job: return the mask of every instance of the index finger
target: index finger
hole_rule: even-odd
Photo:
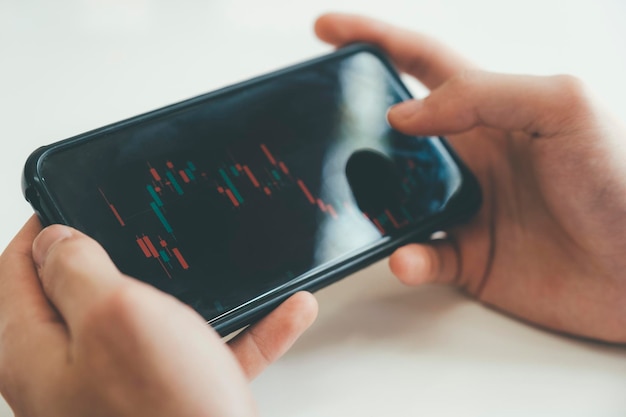
[[[277,360],[294,344],[296,340],[315,320],[318,310],[317,302],[312,294],[307,292],[298,292],[290,297],[267,316],[260,321],[236,336],[228,343],[249,380],[253,379],[269,365]]]
[[[376,45],[388,54],[400,70],[414,76],[430,89],[435,88],[453,76],[465,70],[475,68],[476,66],[443,43],[423,34],[394,26],[381,21],[361,16],[348,14],[331,13],[320,16],[315,23],[315,32],[320,39],[335,46],[340,46],[355,42],[364,42]]]

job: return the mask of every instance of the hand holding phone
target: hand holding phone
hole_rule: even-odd
[[[291,294],[301,290],[315,291],[390,254],[395,248],[467,219],[477,211],[482,197],[476,180],[443,138],[406,136],[390,128],[385,117],[388,107],[411,96],[385,55],[369,45],[357,44],[295,66],[39,148],[27,160],[23,180],[24,194],[44,223],[64,223],[79,229],[101,243],[121,271],[153,285],[189,304],[223,335],[259,319]]]
[[[541,76],[496,73],[482,70],[444,44],[423,34],[358,15],[330,14],[318,18],[315,27],[318,38],[336,46],[363,40],[383,46],[402,72],[419,80],[430,92],[426,100],[411,100],[393,107],[388,117],[395,129],[409,135],[448,134],[450,142],[483,186],[483,209],[466,224],[446,230],[446,239],[407,245],[393,254],[389,260],[392,271],[406,284],[447,283],[459,286],[485,304],[546,328],[579,336],[621,343],[626,341],[626,313],[622,308],[626,285],[626,238],[615,230],[626,230],[626,184],[622,162],[626,157],[619,138],[626,136],[625,129],[584,82],[569,75]]]
[[[177,415],[255,415],[254,406],[247,383],[283,354],[314,319],[317,310],[315,297],[308,293],[295,294],[250,328],[239,333],[225,343],[199,316],[179,301],[149,285],[120,273],[100,245],[88,236],[66,226],[54,225],[44,229],[33,215],[0,256],[0,367],[1,393],[17,416],[85,416],[102,415],[154,417]]]

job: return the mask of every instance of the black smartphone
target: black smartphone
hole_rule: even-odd
[[[410,98],[410,93],[384,53],[369,44],[353,44],[306,62],[35,149],[25,164],[22,187],[24,195],[44,224],[59,223],[70,225],[99,241],[122,272],[153,285],[195,308],[222,336],[251,324],[298,290],[318,290],[390,254],[396,248],[411,241],[428,239],[431,234],[468,219],[481,205],[481,193],[476,179],[442,137],[410,137],[393,130],[385,120],[389,106]]]

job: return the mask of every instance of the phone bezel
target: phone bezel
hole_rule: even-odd
[[[460,187],[450,199],[443,211],[433,216],[419,226],[396,236],[383,238],[374,245],[348,258],[333,264],[303,279],[295,279],[262,294],[206,322],[220,334],[224,336],[254,322],[265,315],[287,298],[298,291],[315,291],[327,286],[363,268],[388,256],[398,247],[410,242],[428,239],[432,233],[463,221],[470,217],[479,209],[482,199],[479,184],[474,176],[452,148],[443,136],[439,139],[457,165],[462,179]],[[299,71],[328,60],[341,59],[360,52],[368,52],[376,56],[383,63],[405,99],[410,99],[412,95],[392,63],[382,51],[373,45],[362,43],[358,43],[343,47],[325,55],[213,91],[154,110],[38,148],[30,155],[25,164],[22,180],[22,192],[44,225],[55,223],[69,224],[52,197],[40,172],[41,161],[51,153],[60,151],[74,144],[96,138],[105,133],[125,128],[199,103],[205,100],[211,100],[226,94],[232,94],[258,83],[280,77],[285,74]]]

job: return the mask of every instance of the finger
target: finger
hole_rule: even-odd
[[[575,129],[577,122],[584,122],[583,113],[588,107],[589,98],[582,84],[573,77],[564,75],[547,77],[523,75],[501,74],[479,71],[469,71],[454,77],[438,88],[434,90],[423,100],[409,100],[392,107],[388,114],[389,123],[395,128],[407,134],[416,135],[444,135],[463,132],[477,126],[481,126],[525,132],[533,137],[547,137],[562,133],[567,125],[568,130]]]
[[[33,243],[33,257],[37,266],[39,277],[46,295],[70,327],[88,311],[90,306],[126,282],[127,278],[119,272],[105,251],[96,241],[76,230],[66,226],[58,225],[52,225],[43,230],[37,237]]]
[[[402,282],[407,285],[415,286],[428,283],[436,283],[449,284],[457,282],[460,269],[460,261],[458,252],[452,242],[444,239],[431,242],[427,244],[410,244],[398,249],[390,256],[389,261],[390,268],[393,274]]]
[[[315,21],[315,33],[321,40],[336,46],[341,46],[355,42],[363,42],[376,45],[388,54],[401,71],[411,74],[431,89],[436,87],[454,75],[466,69],[476,66],[444,44],[428,36],[402,28],[396,27],[378,20],[356,15],[332,13],[323,15]]]
[[[313,322],[317,315],[318,308],[317,303],[313,295],[307,292],[300,292],[293,295],[262,320],[234,338],[228,343],[248,378],[252,380],[268,366],[282,356],[293,344],[297,339]]]
[[[19,406],[20,399],[27,397],[34,383],[34,379],[41,378],[43,373],[57,371],[51,369],[50,363],[63,364],[67,357],[66,349],[68,337],[67,329],[60,316],[46,298],[37,275],[32,255],[32,242],[41,230],[41,225],[36,216],[33,215],[7,246],[0,258],[0,387],[2,394],[13,407]]]
[[[32,242],[41,230],[41,225],[36,216],[33,215],[8,245],[0,258],[0,323],[5,325],[9,322],[30,322],[30,326],[23,325],[24,329],[31,327],[33,322],[57,322],[60,318],[47,300],[39,282],[32,256]]]

